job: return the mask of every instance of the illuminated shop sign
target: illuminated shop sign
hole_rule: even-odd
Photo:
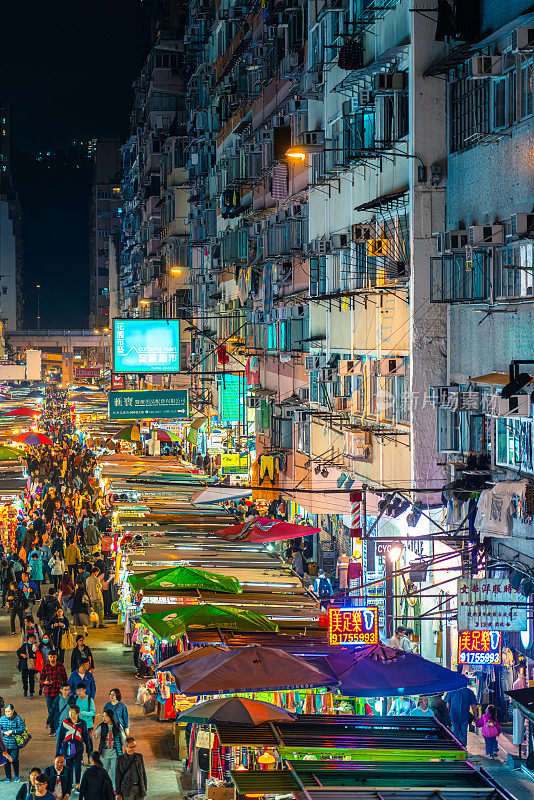
[[[376,607],[354,608],[343,608],[329,607],[328,612],[328,621],[329,641],[330,645],[370,645],[379,643],[378,615]]]
[[[174,373],[179,372],[180,349],[180,321],[173,319],[152,320],[146,319],[113,319],[113,372],[118,373]]]
[[[490,664],[497,665],[501,663],[502,632],[498,631],[479,630],[481,631],[464,631],[459,633],[458,646],[458,662],[461,664],[471,664],[475,665],[486,664]]]

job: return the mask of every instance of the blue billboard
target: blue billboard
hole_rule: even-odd
[[[174,373],[179,372],[180,345],[180,335],[179,320],[171,319],[154,320],[150,319],[113,319],[112,337],[113,371],[117,373]]]

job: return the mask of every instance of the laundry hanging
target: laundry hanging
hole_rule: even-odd
[[[280,200],[286,199],[288,196],[288,169],[286,165],[281,163],[278,163],[273,166],[271,177],[271,194],[273,199]]]

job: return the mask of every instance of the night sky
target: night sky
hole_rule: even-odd
[[[23,217],[25,327],[36,327],[36,282],[41,284],[41,307],[42,327],[87,327],[89,284],[89,211],[90,177],[89,161],[61,154],[47,163],[35,162],[34,153],[63,151],[74,143],[100,136],[117,135],[126,138],[132,97],[131,86],[143,57],[142,30],[140,26],[140,0],[93,0],[89,3],[63,0],[16,0],[3,4],[0,39],[0,104],[14,102],[16,119],[16,145],[18,153],[16,181],[21,198]]]

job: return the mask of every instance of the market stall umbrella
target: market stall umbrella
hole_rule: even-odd
[[[251,518],[242,524],[230,526],[219,530],[216,535],[231,541],[255,543],[265,543],[286,540],[320,533],[320,528],[299,525],[278,520],[274,520],[267,517],[257,516]]]
[[[270,722],[293,722],[293,716],[283,709],[271,703],[238,697],[228,697],[207,701],[193,706],[180,714],[176,719],[184,721],[208,723],[223,722],[254,726]]]
[[[157,440],[161,442],[175,442],[180,441],[180,437],[176,434],[168,431],[164,429],[153,429],[152,433],[156,432]]]
[[[47,444],[52,445],[52,441],[48,437],[41,433],[35,432],[25,432],[15,437],[13,441],[26,445],[31,445],[31,446]]]
[[[139,619],[140,623],[149,629],[160,638],[169,641],[174,641],[189,629],[217,629],[244,632],[276,632],[277,625],[262,614],[258,612],[230,606],[216,606],[209,604],[187,606],[174,610],[143,614]]]
[[[6,446],[0,446],[0,461],[5,461],[16,460],[21,457],[21,452],[13,448]]]
[[[214,654],[227,652],[226,648],[220,647],[213,645],[205,645],[207,646],[197,647],[191,650],[184,651],[173,656],[159,663],[156,668],[157,671],[166,671],[171,666],[184,663],[188,661]]]
[[[197,589],[235,594],[243,592],[240,582],[231,576],[220,575],[207,571],[185,566],[179,566],[128,575],[128,581],[134,590],[161,589]]]
[[[331,686],[337,685],[337,679],[329,669],[321,670],[301,658],[276,648],[252,646],[241,648],[237,648],[218,654],[210,655],[170,667],[168,671],[172,673],[179,689],[182,693],[190,695],[245,692],[252,691]]]
[[[342,695],[362,697],[388,697],[451,691],[467,686],[468,681],[466,677],[415,654],[396,649],[380,643],[359,648],[340,648],[339,653],[316,658],[309,656],[308,661],[318,667],[329,667],[339,680],[339,689]]]
[[[124,428],[119,431],[111,438],[114,440],[121,440],[135,442],[140,442],[140,429],[138,425],[131,425]]]
[[[40,414],[40,410],[32,409],[25,407],[21,407],[14,409],[7,412],[3,412],[1,415],[5,417],[10,416],[19,416],[17,417],[26,416],[32,416]]]

